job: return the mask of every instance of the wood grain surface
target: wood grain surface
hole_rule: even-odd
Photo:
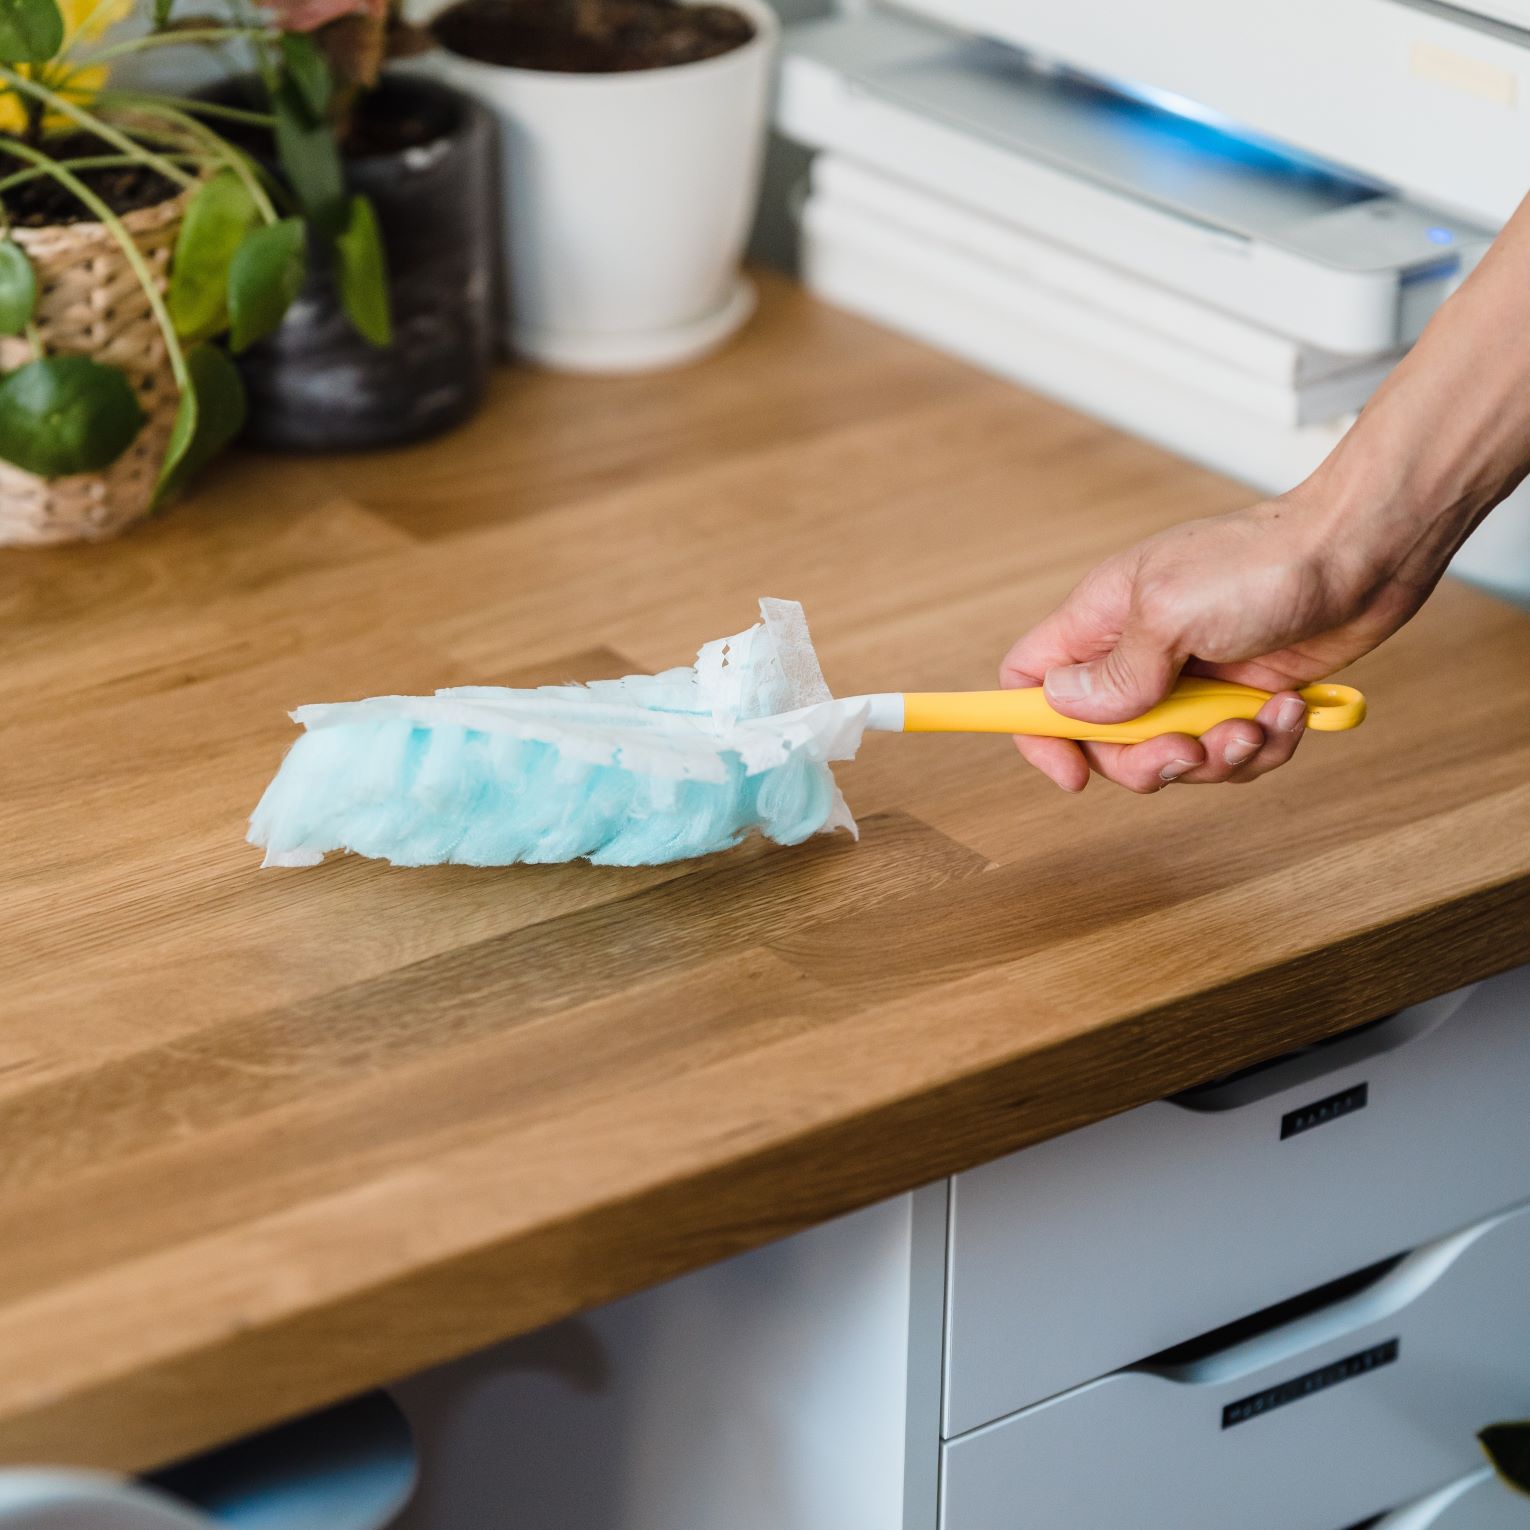
[[[349,461],[231,457],[189,503],[115,544],[0,557],[0,1458],[144,1467],[432,1363],[1530,958],[1530,620],[1449,584],[1406,633],[1351,672],[1374,705],[1359,733],[1310,739],[1293,765],[1252,789],[1173,789],[1142,799],[1101,786],[1070,799],[1026,771],[1003,738],[872,737],[841,779],[865,832],[644,871],[563,867],[401,870],[348,858],[308,871],[261,871],[244,820],[291,738],[293,705],[468,682],[550,682],[668,666],[751,619],[761,593],[805,601],[831,684],[845,692],[990,686],[1005,647],[1097,556],[1158,526],[1243,503],[1248,492],[1106,427],[817,305],[772,281],[759,319],[723,357],[650,380],[588,381],[503,371],[486,414],[450,441]]]

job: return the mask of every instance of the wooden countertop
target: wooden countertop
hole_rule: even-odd
[[[470,682],[541,683],[685,663],[700,641],[747,625],[762,593],[803,599],[832,685],[844,691],[989,686],[1004,648],[1098,555],[1157,526],[1246,501],[1247,491],[1092,421],[826,309],[773,280],[760,318],[724,357],[669,377],[595,382],[505,372],[483,417],[447,442],[350,461],[232,458],[174,513],[110,546],[0,556],[0,1249],[0,1458],[140,1467],[185,1453],[1530,959],[1530,619],[1450,585],[1403,636],[1350,672],[1373,696],[1373,719],[1356,735],[1309,739],[1296,763],[1250,791],[1174,789],[1144,800],[1099,785],[1071,800],[1026,771],[1002,738],[871,738],[841,779],[865,833],[657,869],[395,869],[350,858],[311,871],[259,871],[245,818],[293,734],[285,710],[299,703]]]

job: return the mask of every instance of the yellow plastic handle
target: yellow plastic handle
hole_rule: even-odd
[[[1223,721],[1254,718],[1272,693],[1222,680],[1183,677],[1164,701],[1136,719],[1114,724],[1094,724],[1065,716],[1048,705],[1041,687],[983,692],[907,693],[904,697],[904,732],[988,732],[1065,738],[1082,741],[1134,743],[1172,732],[1200,736]],[[1300,693],[1308,708],[1307,727],[1321,731],[1343,731],[1360,725],[1366,714],[1366,700],[1357,689],[1325,682],[1304,687]]]

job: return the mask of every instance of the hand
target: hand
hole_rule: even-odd
[[[1165,696],[1181,672],[1225,678],[1275,692],[1256,720],[1221,723],[1200,739],[1173,733],[1136,745],[1082,744],[1056,739],[1016,738],[1021,754],[1066,791],[1082,791],[1092,770],[1138,793],[1155,792],[1167,783],[1251,782],[1292,757],[1305,729],[1305,708],[1295,690],[1360,657],[1400,627],[1422,604],[1448,561],[1451,545],[1421,534],[1409,516],[1370,517],[1347,511],[1337,490],[1315,480],[1289,495],[1230,515],[1180,525],[1113,557],[1089,573],[1056,611],[1014,645],[1000,669],[1004,687],[1045,684],[1049,703],[1068,716],[1099,722],[1123,721],[1143,713]]]
[[[1224,723],[1198,739],[1176,734],[1128,746],[1017,738],[1021,753],[1065,790],[1082,790],[1091,769],[1137,792],[1154,792],[1167,782],[1252,781],[1292,757],[1306,719],[1294,689],[1328,675],[1383,642],[1419,608],[1466,536],[1530,471],[1530,201],[1528,196],[1460,289],[1445,303],[1313,477],[1285,496],[1241,512],[1179,526],[1109,560],[1087,576],[1060,608],[1014,646],[1001,667],[1005,686],[1045,685],[1051,704],[1065,715],[1096,722],[1126,721],[1161,701],[1181,670],[1247,683],[1276,692],[1256,720]]]

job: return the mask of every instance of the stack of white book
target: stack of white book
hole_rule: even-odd
[[[1291,486],[1325,455],[1401,354],[1341,356],[1281,335],[1051,241],[1032,231],[832,152],[819,154],[800,210],[804,278],[814,291],[834,302],[1090,412],[1272,492]]]

